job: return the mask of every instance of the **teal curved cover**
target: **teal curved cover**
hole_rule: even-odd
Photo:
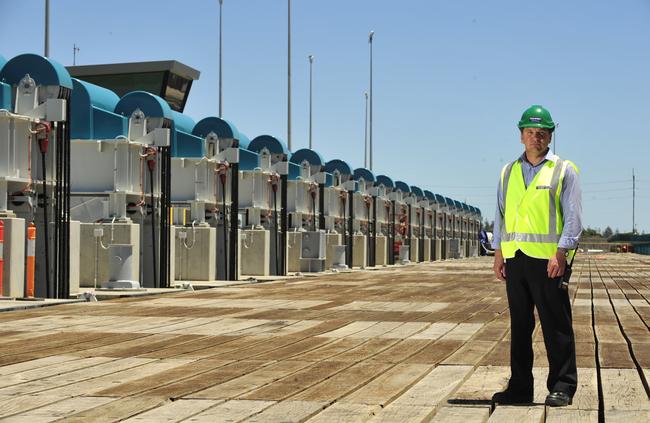
[[[172,114],[175,128],[178,131],[182,131],[191,134],[194,127],[195,123],[190,117],[179,112],[172,110]]]
[[[425,197],[430,201],[436,201],[436,197],[435,194],[428,190],[424,190],[423,192]]]
[[[387,188],[394,188],[394,183],[392,179],[386,175],[378,175],[376,178],[376,184],[378,185],[382,185]]]
[[[375,175],[369,170],[365,168],[358,168],[353,171],[353,179],[357,180],[362,179],[367,182],[370,182],[371,184],[375,182]]]
[[[113,92],[105,88],[73,78],[73,88],[70,99],[71,111],[70,129],[72,139],[85,139],[89,140],[110,139],[127,135],[128,119],[113,112],[119,100],[118,96]]]
[[[0,109],[11,110],[11,87],[7,84],[3,83],[0,79]],[[6,59],[2,56],[0,56],[0,73],[6,62]]]
[[[238,132],[238,138],[239,148],[241,149],[245,149],[249,150],[250,142],[250,138],[243,133],[242,132]]]
[[[261,135],[255,138],[249,143],[248,149],[254,152],[259,153],[262,149],[266,147],[272,154],[287,154],[288,151],[284,142],[277,138],[269,135]]]
[[[321,155],[315,151],[307,148],[303,148],[296,151],[291,155],[290,162],[300,165],[303,161],[307,161],[310,165],[315,166],[321,166],[325,163]]]
[[[234,124],[218,117],[211,116],[200,120],[196,124],[192,130],[192,134],[199,137],[204,138],[211,132],[215,133],[220,138],[235,139],[239,139],[239,132]]]
[[[119,96],[110,90],[72,77],[73,85],[73,100],[77,94],[77,101],[82,100],[84,101],[83,105],[94,106],[106,110],[113,111],[120,99]],[[83,103],[77,103],[81,105]]]
[[[344,161],[339,159],[333,159],[326,163],[325,167],[325,171],[329,173],[334,173],[334,171],[338,171],[342,175],[352,175],[352,170],[350,166]]]
[[[193,135],[192,131],[196,124],[190,117],[179,112],[171,110],[173,118],[172,155],[172,157],[193,158],[198,158],[205,157],[205,143],[203,138]]]
[[[415,194],[417,198],[422,198],[424,197],[424,193],[423,192],[419,187],[415,186],[411,186],[411,192]]]
[[[410,193],[411,191],[410,186],[404,182],[402,181],[395,181],[395,188],[400,190],[405,193]]]
[[[73,88],[72,80],[68,72],[63,65],[51,59],[35,54],[23,54],[13,58],[6,63],[0,71],[0,80],[12,85],[17,85],[23,77],[28,73],[39,86],[59,86],[71,89]]]
[[[140,109],[147,117],[162,117],[173,121],[172,111],[167,102],[160,97],[144,91],[134,91],[126,94],[121,98],[115,108],[114,112],[129,118],[136,109]]]

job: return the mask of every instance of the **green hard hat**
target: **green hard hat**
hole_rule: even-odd
[[[555,126],[549,111],[540,105],[533,105],[525,110],[518,124],[519,129],[532,127],[537,128],[544,128],[553,130]]]

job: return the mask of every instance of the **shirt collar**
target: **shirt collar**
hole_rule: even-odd
[[[555,164],[559,158],[559,156],[555,155],[550,148],[549,148],[547,153],[543,160],[536,166],[538,166],[546,162],[546,161],[550,161],[554,163]],[[527,163],[531,165],[532,167],[532,164],[527,160],[525,150],[520,157],[519,160],[523,163]]]

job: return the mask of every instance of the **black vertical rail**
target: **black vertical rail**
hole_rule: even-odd
[[[424,260],[424,248],[425,240],[424,242],[425,235],[424,231],[425,231],[424,225],[425,215],[425,209],[421,207],[421,215],[418,223],[420,227],[418,245],[419,243],[418,254],[419,262],[423,262]]]
[[[412,231],[412,224],[411,220],[412,212],[412,205],[410,204],[408,205],[407,224],[407,238],[405,244],[410,246],[411,245]],[[409,257],[410,255],[410,248],[409,250]]]
[[[348,191],[348,231],[349,235],[348,240],[348,253],[346,258],[348,263],[347,264],[350,269],[354,268],[353,267],[353,259],[354,237],[353,227],[354,215],[354,191]]]
[[[444,260],[446,257],[446,241],[445,243],[446,237],[446,219],[447,221],[446,213],[443,212],[442,214],[441,241],[441,260]]]
[[[70,109],[70,101],[66,101],[66,121],[64,124],[64,162],[65,176],[64,205],[63,209],[64,213],[63,232],[64,232],[63,265],[63,277],[61,282],[62,290],[62,298],[69,299],[70,263],[70,198],[71,180],[70,182],[71,168],[70,154],[71,146],[70,141],[71,137],[70,132],[70,120],[71,116]]]
[[[366,219],[367,223],[366,246],[366,258],[364,266],[370,266],[371,247],[372,237],[372,225],[371,214],[370,210],[371,204],[365,203],[365,197],[364,202],[366,206]]]
[[[319,184],[319,190],[318,194],[319,198],[319,202],[318,225],[318,229],[322,231],[325,227],[324,203],[325,191],[325,185],[323,184]]]
[[[154,289],[160,287],[160,280],[157,275],[163,273],[158,270],[165,265],[163,265],[162,260],[158,260],[159,252],[162,252],[162,248],[157,248],[156,218],[156,203],[154,195],[155,186],[154,177],[155,179],[154,168],[149,166],[149,162],[147,159],[147,164],[149,171],[150,187],[150,198],[151,216],[150,214],[151,225],[152,247],[151,252],[152,256],[153,284]],[[161,221],[158,227],[161,231],[160,236],[158,239],[161,243],[163,241],[162,222],[162,214],[161,216]],[[162,206],[162,186],[160,192],[160,202]],[[160,148],[158,148],[158,156],[161,157],[162,153]],[[162,167],[162,157],[159,161],[160,167]],[[161,176],[161,185],[164,179]]]
[[[159,221],[159,248],[158,252],[159,262],[158,269],[154,269],[154,272],[158,271],[159,277],[159,287],[166,288],[170,286],[171,254],[171,224],[170,220],[171,200],[171,160],[170,147],[159,147],[158,152],[159,156],[160,176]],[[151,219],[155,219],[154,214]]]
[[[50,248],[49,225],[49,218],[48,207],[50,207],[50,202],[48,201],[47,178],[47,171],[46,152],[42,150],[41,155],[42,180],[43,182],[42,188],[43,202],[43,208],[44,248],[44,256],[45,267],[44,271],[45,279],[45,294],[46,298],[52,298],[52,292],[50,272],[50,254],[51,248]],[[49,133],[45,135],[49,138]]]
[[[280,275],[285,276],[287,275],[287,244],[288,218],[287,214],[288,204],[288,175],[281,175],[281,247],[281,252],[280,256],[281,258]]]
[[[396,233],[396,201],[391,199],[392,209],[392,214],[390,226],[391,226],[389,239],[390,243],[388,247],[389,249],[389,264],[393,265],[395,263],[394,248]]]
[[[170,287],[171,275],[171,228],[172,224],[171,219],[171,182],[172,178],[171,169],[172,162],[171,161],[171,148],[167,147],[165,151],[166,161],[166,177],[165,206],[165,219],[166,247],[165,254],[166,266],[164,278],[166,284],[165,287]]]
[[[229,280],[228,264],[228,240],[227,223],[228,219],[227,215],[226,198],[226,190],[225,179],[226,178],[222,179],[220,174],[221,192],[221,200],[222,198],[221,206],[222,228],[223,250],[223,255],[222,260],[218,260],[218,265],[223,265],[224,272],[223,273],[225,280]],[[232,189],[232,183],[231,185],[231,191]]]
[[[436,250],[435,246],[436,242],[436,211],[432,209],[431,220],[431,228],[430,251],[430,261],[435,261],[435,257]]]
[[[280,249],[278,244],[279,236],[279,228],[277,206],[277,189],[273,189],[273,245],[274,257],[275,275],[280,275],[280,261],[279,263],[280,255]]]
[[[239,226],[238,222],[239,204],[239,167],[238,163],[233,163],[231,166],[231,197],[230,220],[230,228],[229,247],[230,253],[228,258],[229,260],[229,280],[235,281],[239,279],[238,268],[238,262]]]
[[[372,235],[370,257],[370,266],[376,266],[376,253],[377,231],[378,226],[377,221],[377,197],[373,195],[372,206],[373,211],[372,216],[372,225],[371,223],[372,231]]]
[[[58,299],[60,295],[61,265],[61,257],[62,249],[61,240],[62,236],[61,231],[62,227],[61,223],[62,219],[62,162],[63,150],[62,146],[63,134],[61,122],[56,124],[55,157],[55,190],[54,235],[54,240],[56,247],[54,253],[54,278],[53,297]]]

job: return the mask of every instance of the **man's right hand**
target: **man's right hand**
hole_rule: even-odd
[[[506,280],[506,272],[505,263],[502,252],[500,249],[495,250],[493,269],[495,275],[499,280],[504,281]]]

